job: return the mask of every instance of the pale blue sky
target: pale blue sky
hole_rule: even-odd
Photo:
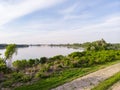
[[[0,0],[0,43],[31,43],[35,44],[36,43],[82,43],[84,42],[97,40],[103,38],[108,42],[117,43],[119,43],[120,41],[120,0]]]

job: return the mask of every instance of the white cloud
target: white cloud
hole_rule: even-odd
[[[73,4],[73,5],[63,9],[59,11],[59,13],[64,15],[73,13],[78,6],[78,3],[77,3]]]
[[[110,17],[103,21],[96,24],[89,24],[88,26],[84,26],[75,30],[71,30],[67,31],[66,30],[56,31],[52,32],[47,35],[47,37],[45,35],[44,39],[46,37],[46,40],[50,42],[51,41],[57,43],[55,42],[60,43],[67,43],[71,42],[69,43],[80,42],[84,42],[103,38],[109,42],[120,42],[120,35],[119,37],[120,29],[120,24],[119,26],[120,20],[120,16],[113,16],[115,17]]]
[[[94,24],[91,24],[86,27],[80,28],[86,31],[93,32],[93,31],[98,32],[107,32],[114,31],[118,30],[116,31],[120,30],[120,24],[119,26],[120,20],[120,16],[114,16],[110,17],[106,18],[108,19],[104,19],[104,21]]]
[[[120,24],[119,26],[120,21],[120,17],[118,16],[113,16],[115,17],[110,17],[106,19],[105,19],[101,22],[94,24],[89,23],[89,25],[87,26],[83,25],[85,26],[78,28],[72,30],[72,29],[67,31],[67,30],[62,29],[58,28],[59,29],[58,31],[54,31],[46,33],[40,35],[38,34],[40,33],[36,34],[36,36],[33,35],[34,38],[33,39],[34,42],[39,43],[79,43],[89,41],[94,41],[94,40],[103,38],[109,42],[120,42],[120,38],[119,40],[120,36],[119,37],[120,29]],[[26,39],[30,42],[32,42],[28,39]],[[71,25],[66,25],[69,26]]]
[[[67,15],[64,15],[64,18],[62,19],[67,20],[74,19],[72,20],[77,19],[86,19],[92,17],[92,15],[85,13],[84,14],[78,15],[69,15],[71,14]]]
[[[31,31],[29,30],[34,31],[36,31],[34,30],[42,32],[43,31],[52,32],[50,31],[54,32],[55,31],[56,33],[60,31],[60,33],[62,29],[63,30],[67,32],[71,31],[72,30],[81,30],[85,32],[109,32],[113,30],[114,31],[120,29],[120,24],[119,26],[120,20],[120,16],[118,15],[113,15],[111,16],[111,15],[100,19],[100,21],[99,22],[95,22],[89,21],[85,23],[83,22],[85,21],[79,22],[79,21],[75,23],[70,21],[67,21],[63,19],[64,20],[60,19],[56,19],[58,20],[56,22],[55,20],[43,23],[41,22],[32,22],[32,23],[30,22],[20,28],[23,30],[25,29]],[[80,21],[82,17],[81,15],[80,17],[76,17],[79,18]],[[87,17],[86,15],[85,17]],[[74,16],[73,18],[75,18]],[[84,16],[83,17],[84,19]]]
[[[86,19],[92,17],[93,17],[91,13],[90,12],[88,13],[87,9],[86,11],[86,6],[88,6],[95,7],[93,6],[97,3],[96,2],[92,2],[92,3],[88,1],[84,2],[79,0],[80,1],[74,1],[76,2],[72,5],[68,5],[70,6],[65,7],[57,12],[62,15],[64,20],[70,20],[74,19],[72,20],[77,19]]]
[[[39,10],[45,8],[47,8],[51,6],[61,2],[65,0],[23,0],[20,2],[16,2],[15,4],[13,0],[10,1],[12,2],[6,2],[4,1],[0,2],[0,25],[6,24],[7,23],[15,19],[30,13],[34,11]]]

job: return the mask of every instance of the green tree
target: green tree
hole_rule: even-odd
[[[5,56],[5,62],[7,60],[11,60],[14,53],[18,54],[17,53],[17,49],[15,44],[11,44],[6,47]]]

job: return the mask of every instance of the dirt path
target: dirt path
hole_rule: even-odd
[[[56,87],[58,88],[51,89],[54,90],[89,90],[95,86],[100,82],[108,78],[116,73],[120,71],[120,63],[113,65],[103,69],[97,71],[89,74],[85,76],[81,77],[70,82],[60,86]]]
[[[120,90],[120,81],[116,83],[107,90]]]

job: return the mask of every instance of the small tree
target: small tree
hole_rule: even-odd
[[[6,47],[5,56],[5,63],[7,59],[8,61],[8,59],[11,60],[14,53],[18,54],[17,53],[17,49],[15,44],[11,44]]]

